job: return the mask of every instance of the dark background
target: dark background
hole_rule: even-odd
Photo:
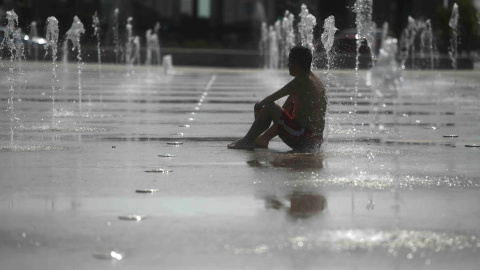
[[[5,11],[13,9],[19,16],[19,25],[27,35],[30,31],[30,21],[37,21],[39,35],[44,36],[45,19],[54,15],[59,21],[60,34],[62,38],[72,24],[73,16],[77,15],[85,26],[86,33],[82,39],[84,43],[93,45],[96,41],[92,34],[92,15],[97,11],[101,19],[102,35],[102,45],[106,47],[113,46],[112,33],[113,20],[112,15],[115,8],[120,8],[120,31],[124,30],[127,18],[133,17],[134,35],[140,36],[143,45],[145,42],[145,30],[153,28],[156,22],[160,22],[162,26],[160,34],[162,48],[196,48],[246,50],[257,51],[260,34],[260,25],[262,21],[272,24],[278,19],[282,18],[286,9],[295,14],[297,23],[301,3],[307,4],[310,13],[316,16],[319,32],[325,18],[331,15],[335,15],[337,28],[341,30],[355,27],[355,16],[351,10],[355,0],[219,0],[66,0],[0,0],[0,24],[5,25]],[[408,16],[418,19],[431,19],[439,53],[447,54],[451,30],[448,26],[453,0],[374,0],[373,17],[379,28],[385,22],[389,23],[390,35],[399,38],[402,31],[406,26]],[[472,0],[457,0],[460,10],[460,37],[459,52],[469,53],[478,49],[478,18]],[[120,33],[120,38],[124,39],[125,34]]]

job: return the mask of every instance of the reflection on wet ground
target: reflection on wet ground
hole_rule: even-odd
[[[460,79],[457,86],[458,92],[452,95],[449,73],[436,80],[434,90],[429,82],[435,75],[430,73],[407,77],[396,99],[377,100],[369,88],[360,87],[357,115],[352,114],[353,72],[337,72],[331,82],[328,135],[322,148],[313,153],[294,153],[277,139],[272,140],[269,150],[229,151],[225,145],[243,135],[253,119],[252,109],[255,102],[289,80],[287,74],[250,71],[187,69],[174,76],[140,68],[134,76],[126,77],[124,67],[104,66],[102,76],[87,67],[85,71],[83,110],[79,111],[75,73],[63,73],[58,77],[63,90],[58,94],[53,125],[48,72],[32,71],[27,89],[18,91],[17,113],[18,121],[14,123],[14,141],[10,143],[10,118],[0,117],[0,244],[2,269],[99,269],[118,268],[122,269],[162,267],[169,269],[244,269],[417,269],[421,268],[450,269],[475,269],[479,265],[480,159],[478,149],[464,146],[480,144],[479,109],[479,82]],[[9,92],[1,91],[0,102],[5,103]],[[444,137],[452,133],[459,137]]]

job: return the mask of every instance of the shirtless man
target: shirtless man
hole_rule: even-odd
[[[295,150],[302,151],[311,151],[322,143],[325,124],[325,118],[327,99],[324,87],[319,77],[314,74],[311,70],[312,55],[309,49],[298,46],[291,49],[288,60],[289,74],[295,78],[279,90],[264,99],[255,105],[254,109],[255,113],[255,120],[250,129],[243,138],[228,145],[229,149],[243,149],[268,148],[269,141],[278,135],[288,146]],[[274,101],[288,95],[288,97],[283,107],[279,106]]]

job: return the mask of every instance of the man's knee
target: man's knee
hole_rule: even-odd
[[[277,104],[273,102],[272,103],[268,103],[264,105],[263,110],[276,111],[277,111],[282,108]]]

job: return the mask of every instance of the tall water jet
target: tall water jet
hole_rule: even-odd
[[[261,38],[259,44],[260,55],[261,55],[263,62],[263,68],[265,68],[266,69],[269,65],[269,60],[268,62],[269,54],[269,43],[268,45],[269,37],[267,25],[265,22],[262,22],[261,27]]]
[[[283,58],[285,48],[284,43],[285,43],[284,34],[284,30],[282,27],[282,22],[279,20],[277,20],[274,25],[274,29],[275,29],[277,43],[278,49],[278,67],[276,68],[280,68],[284,67],[285,63],[285,61],[284,56]]]
[[[372,89],[376,97],[383,99],[385,97],[393,97],[396,95],[398,86],[400,85],[401,77],[401,70],[397,62],[396,57],[398,48],[397,39],[386,36],[383,41],[382,39],[382,44],[379,53],[376,66],[371,70],[372,76],[371,74],[372,81],[371,83]]]
[[[159,65],[162,63],[161,58],[160,38],[160,34],[161,26],[160,22],[157,22],[154,27],[154,36],[151,38],[155,41],[154,45],[154,49],[155,49],[157,63],[155,64]]]
[[[382,28],[381,41],[380,48],[382,47],[384,42],[385,42],[388,36],[389,28],[389,24],[388,22],[384,22],[383,26],[382,24]]]
[[[98,66],[99,74],[101,74],[101,32],[100,21],[96,10],[95,13],[92,17],[92,26],[94,30],[93,37],[94,35],[97,39],[97,54]]]
[[[321,35],[321,40],[325,49],[327,61],[327,89],[329,85],[329,79],[328,75],[330,70],[331,63],[331,59],[330,52],[333,46],[335,33],[339,30],[335,27],[335,19],[333,15],[325,19],[324,24],[324,30],[322,34]]]
[[[424,37],[425,39],[424,44],[429,48],[430,62],[430,69],[433,70],[434,68],[434,49],[435,51],[433,37],[432,27],[430,19],[429,18],[426,22],[425,34]],[[432,80],[432,83],[434,83],[434,80]]]
[[[401,51],[401,56],[400,54],[401,61],[401,65],[402,69],[406,69],[406,60],[407,62],[411,50],[412,64],[412,70],[415,66],[415,40],[418,28],[415,19],[410,16],[408,18],[408,24],[407,26],[402,32],[400,43]]]
[[[120,55],[120,50],[119,31],[119,10],[117,7],[114,11],[113,20],[113,27],[112,31],[113,33],[114,43],[115,49],[114,47],[115,56],[115,60],[117,64],[119,63]]]
[[[59,32],[58,21],[54,16],[47,18],[46,33],[46,43],[44,46],[46,52],[45,55],[46,58],[50,50],[52,58],[52,124],[51,128],[53,129],[55,126],[55,112],[56,114],[55,105],[56,82],[57,80],[57,69],[58,69],[56,61],[57,60],[58,44]]]
[[[356,143],[356,126],[357,108],[358,106],[357,101],[359,82],[359,63],[360,48],[364,39],[371,42],[372,28],[372,0],[356,0],[353,9],[356,15],[356,19],[355,20],[357,33],[356,36],[356,48],[355,81],[355,85],[353,97],[354,106],[353,113],[352,129],[353,137],[352,147],[354,150]],[[352,204],[352,213],[354,213],[354,196],[355,188],[357,177],[357,170],[356,165],[355,156],[356,155],[352,154],[352,160],[353,176],[351,204]]]
[[[330,53],[334,43],[334,39],[335,33],[338,30],[335,26],[335,20],[334,16],[330,16],[325,19],[323,28],[325,29],[321,35],[321,41],[325,49],[327,61],[327,67],[326,74],[327,80],[325,92],[325,96],[327,101],[327,108],[325,118],[326,121],[328,121],[329,104],[328,100],[329,96],[330,84],[330,77],[331,57]],[[327,127],[325,137],[329,137],[328,136],[329,129]],[[325,123],[325,126],[329,127],[328,123]]]
[[[125,53],[125,57],[127,69],[127,75],[131,74],[133,70],[134,54],[133,48],[134,46],[133,28],[132,24],[133,18],[128,16],[127,20],[126,29],[126,34]]]
[[[145,65],[150,66],[152,65],[152,55],[153,49],[152,34],[152,30],[150,29],[148,29],[145,34],[146,44],[146,56]]]
[[[140,63],[141,58],[140,57],[140,53],[141,47],[140,38],[139,36],[135,36],[133,40],[134,50],[134,60],[132,61],[132,65],[135,61],[138,66]]]
[[[312,15],[309,12],[306,5],[302,3],[301,7],[301,11],[299,15],[300,17],[300,21],[298,25],[298,29],[300,38],[300,42],[302,46],[306,47],[311,50],[313,56],[315,51],[315,50],[313,42],[313,28],[315,27],[316,23],[316,18]],[[314,67],[314,63],[312,61],[312,67]]]
[[[409,34],[408,37],[408,45],[410,49],[411,47],[412,66],[412,69],[416,68],[415,67],[415,61],[416,53],[415,40],[417,32],[417,25],[416,20],[409,16],[408,19],[408,25],[407,29]]]
[[[10,10],[12,11],[7,11],[7,25],[4,32],[4,37],[0,46],[0,50],[6,47],[9,53],[9,61],[10,63],[7,78],[9,82],[9,95],[7,109],[10,115],[10,145],[11,149],[15,149],[14,142],[14,135],[15,123],[19,120],[16,114],[15,109],[14,103],[15,95],[16,77],[16,73],[21,74],[22,72],[20,69],[21,63],[21,59],[24,58],[24,48],[22,42],[16,42],[16,40],[21,40],[21,36],[20,29],[17,29],[18,23],[18,17],[14,10]],[[2,67],[4,65],[2,59]]]
[[[353,10],[355,12],[356,16],[355,22],[357,31],[356,40],[356,54],[355,77],[355,91],[353,96],[354,104],[354,117],[356,117],[357,109],[357,98],[359,82],[359,64],[360,48],[364,39],[371,42],[372,38],[372,0],[357,0],[354,5]],[[356,118],[353,122],[353,128],[354,142],[355,144],[356,130]],[[370,47],[371,49],[371,44],[368,44]]]
[[[74,20],[70,29],[66,33],[66,42],[71,41],[73,46],[71,51],[77,50],[77,57],[78,81],[79,99],[79,103],[80,117],[82,114],[82,80],[81,82],[82,64],[83,66],[81,55],[81,45],[80,43],[81,35],[85,33],[85,30],[83,24],[77,16],[74,16]]]
[[[33,40],[33,39],[38,37],[37,23],[36,21],[32,21],[30,25],[30,33],[28,41],[28,50],[31,55],[32,50],[32,46],[33,47],[34,55],[34,59],[36,63],[38,60],[38,50],[37,46],[33,46]]]
[[[282,22],[282,28],[284,29],[285,37],[284,36],[285,41],[284,45],[285,47],[284,52],[285,54],[281,57],[287,60],[291,47],[292,49],[295,45],[295,33],[293,25],[294,23],[294,15],[292,14],[288,11],[286,11]]]
[[[160,57],[160,47],[158,35],[150,29],[149,28],[146,32],[145,36],[146,40],[146,59],[145,64],[148,66],[152,65],[155,62],[158,66],[161,62]],[[154,29],[159,29],[159,25],[161,24],[157,23]],[[152,57],[155,52],[155,58]]]
[[[454,85],[456,88],[456,82],[457,78],[456,71],[457,73],[458,45],[458,25],[459,15],[458,6],[455,2],[452,9],[451,17],[449,23],[449,25],[453,32],[451,40],[451,44],[449,52],[450,58],[451,58],[452,66],[454,68],[455,74],[454,81]]]
[[[271,69],[275,69],[278,68],[279,58],[278,48],[277,37],[276,32],[274,26],[270,26],[269,29],[269,63],[268,67]]]

